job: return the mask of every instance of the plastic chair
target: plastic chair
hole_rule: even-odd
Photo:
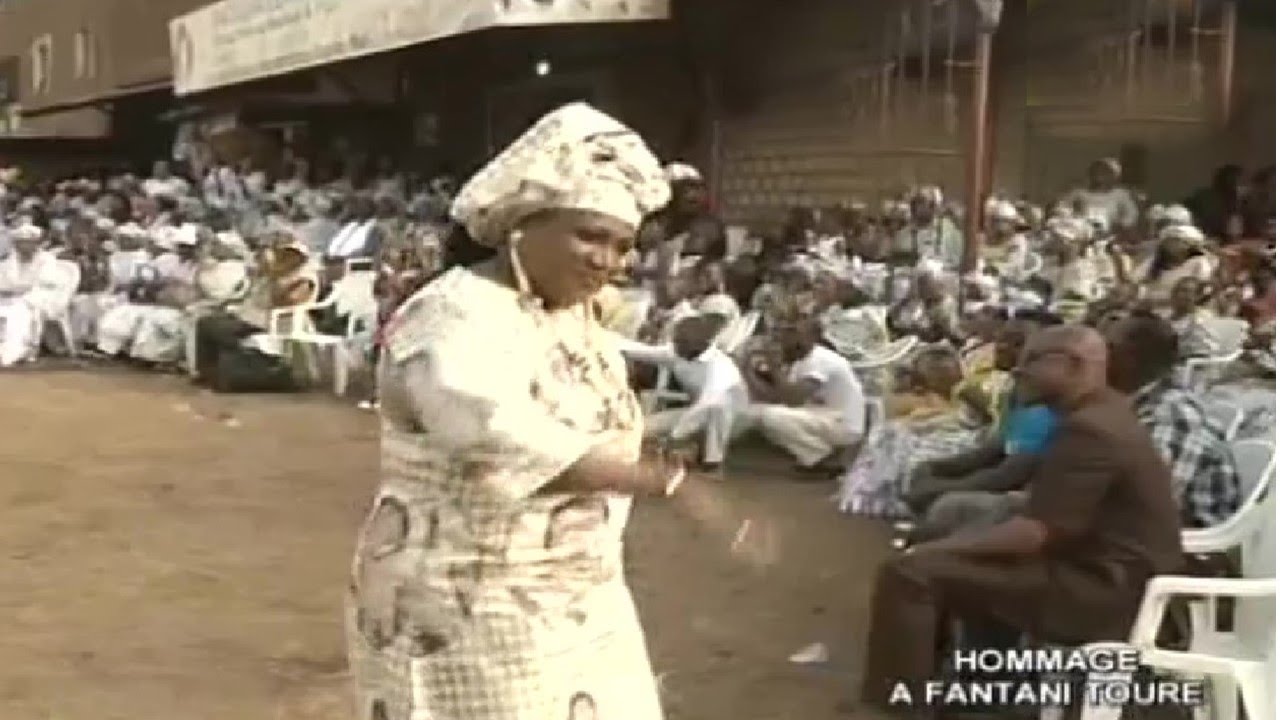
[[[1275,493],[1269,493],[1254,515],[1258,522],[1242,543],[1243,579],[1200,578],[1173,576],[1158,577],[1150,581],[1129,642],[1141,651],[1143,664],[1193,677],[1207,677],[1211,684],[1212,719],[1217,720],[1236,720],[1239,716],[1239,703],[1242,696],[1245,712],[1250,719],[1275,717],[1275,556],[1276,520]],[[1163,649],[1156,645],[1156,637],[1170,600],[1178,595],[1208,599],[1196,605],[1207,605],[1211,614],[1219,598],[1234,598],[1233,628],[1220,631],[1210,622],[1193,627],[1190,647],[1185,651]]]
[[[1025,263],[1022,274],[1023,277],[1033,277],[1042,271],[1045,265],[1045,260],[1041,254],[1034,252],[1028,252],[1025,258]]]
[[[349,282],[345,285],[337,285],[323,301],[304,303],[284,308],[273,309],[269,316],[268,334],[276,341],[299,344],[305,347],[320,347],[330,349],[334,370],[334,393],[339,396],[345,395],[351,365],[349,347],[359,330],[359,323],[368,323],[370,315],[376,316],[376,302],[373,295],[373,273],[362,273],[343,279]],[[333,308],[348,317],[346,332],[342,335],[329,335],[316,332],[310,317],[311,311]],[[311,362],[308,371],[313,378],[319,373]],[[360,292],[367,286],[367,297]]]
[[[1190,387],[1202,389],[1207,386],[1222,367],[1238,360],[1243,355],[1243,346],[1248,338],[1249,326],[1246,322],[1238,318],[1228,317],[1215,317],[1204,319],[1203,325],[1220,351],[1211,356],[1191,358],[1184,363],[1181,369],[1183,381]]]
[[[1263,440],[1251,439],[1233,443],[1232,451],[1244,498],[1239,509],[1226,521],[1209,528],[1182,531],[1182,541],[1184,552],[1191,554],[1199,554],[1225,552],[1241,547],[1260,522],[1259,513],[1264,501],[1270,495],[1275,476],[1275,453],[1273,444]]]
[[[1247,340],[1250,332],[1250,326],[1245,320],[1234,317],[1208,317],[1203,320],[1203,325],[1218,345],[1223,349],[1224,353],[1241,349]]]
[[[1269,718],[1275,715],[1275,576],[1275,500],[1269,498],[1263,515],[1269,515],[1245,554],[1245,579],[1159,576],[1149,582],[1127,646],[1139,649],[1142,665],[1187,678],[1206,678],[1210,686],[1210,707],[1195,709],[1196,720],[1238,720],[1241,696],[1248,718]],[[1194,598],[1193,607],[1207,604],[1212,609],[1219,598],[1232,598],[1235,605],[1234,627],[1220,631],[1210,623],[1193,624],[1190,645],[1186,651],[1164,649],[1156,646],[1156,639],[1171,600],[1176,597]],[[1122,709],[1118,707],[1085,705],[1080,714],[1081,720],[1119,720]],[[1062,708],[1043,708],[1039,720],[1059,720],[1065,715]],[[1130,680],[1127,673],[1113,673],[1105,677],[1090,675],[1090,681]],[[1091,650],[1115,644],[1108,643],[1087,646]]]
[[[622,288],[619,293],[631,310],[632,323],[630,327],[617,329],[624,337],[635,338],[638,334],[654,303],[653,293],[643,288]]]
[[[918,337],[913,336],[905,336],[886,345],[880,353],[850,362],[851,367],[856,371],[874,370],[893,365],[908,357],[916,348],[919,343]]]
[[[749,311],[724,327],[716,337],[714,344],[729,355],[735,355],[754,333],[761,319],[761,313],[757,311]]]
[[[1233,442],[1244,420],[1245,414],[1243,409],[1220,402],[1207,402],[1204,406],[1209,417],[1217,422],[1223,427],[1225,438],[1228,442]]]

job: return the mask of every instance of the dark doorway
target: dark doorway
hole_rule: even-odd
[[[599,93],[595,83],[585,78],[566,78],[554,80],[548,79],[497,89],[489,95],[488,110],[489,137],[488,142],[490,154],[498,152],[548,112],[569,103],[580,101],[595,105],[599,100]]]

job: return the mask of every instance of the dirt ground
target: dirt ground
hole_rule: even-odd
[[[376,483],[376,426],[373,417],[320,395],[228,398],[197,394],[178,378],[118,372],[44,371],[0,375],[0,578],[0,619],[0,719],[13,720],[350,720],[338,610],[355,531]],[[781,532],[782,560],[764,575],[748,570],[681,516],[655,502],[638,507],[628,536],[632,581],[671,720],[815,720],[861,716],[844,708],[858,674],[872,572],[888,544],[884,525],[839,515],[827,498],[833,487],[733,472],[724,488],[743,509],[774,518]],[[813,641],[829,645],[832,661],[820,666],[789,665],[788,655]]]

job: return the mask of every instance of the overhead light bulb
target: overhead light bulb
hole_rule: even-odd
[[[541,60],[536,63],[535,68],[535,74],[540,77],[547,76],[551,71],[551,65],[549,61],[545,60]]]

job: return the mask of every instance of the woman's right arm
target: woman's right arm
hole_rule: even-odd
[[[673,458],[644,458],[634,463],[623,460],[606,450],[592,448],[559,476],[541,489],[540,494],[572,492],[612,492],[622,494],[664,496],[681,468],[679,461]]]

